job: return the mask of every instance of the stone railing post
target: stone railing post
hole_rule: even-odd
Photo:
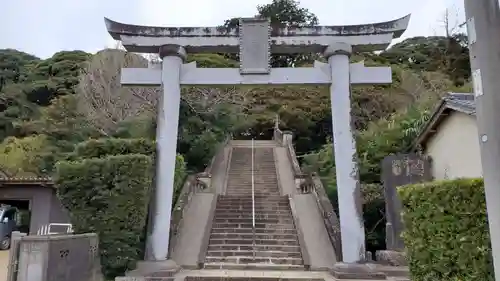
[[[23,237],[27,235],[26,233],[22,233],[17,231],[13,231],[15,232],[12,232],[10,249],[9,252],[9,262],[7,272],[7,277],[6,281],[13,281],[17,280],[18,265],[19,263],[20,244]]]
[[[290,131],[283,131],[283,139],[282,141],[284,146],[288,145],[288,144],[292,145],[293,141],[293,133]]]
[[[194,189],[195,187],[194,193],[204,192],[211,193],[213,192],[211,184],[212,175],[210,173],[204,172],[203,173],[199,173],[196,175],[196,179]]]

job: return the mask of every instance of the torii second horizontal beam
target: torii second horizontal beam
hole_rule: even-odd
[[[284,68],[272,68],[270,74],[262,75],[241,75],[239,69],[235,68],[197,68],[195,62],[182,65],[180,80],[180,85],[205,86],[246,85],[280,85],[295,84],[318,85],[327,85],[332,83],[330,65],[316,61],[314,67]],[[392,72],[390,67],[365,67],[363,63],[355,63],[350,65],[350,70],[351,84],[355,85],[372,84],[388,84],[392,83]],[[121,83],[125,86],[157,86],[161,85],[162,70],[151,68],[122,68]]]

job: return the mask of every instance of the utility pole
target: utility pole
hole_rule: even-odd
[[[500,151],[500,9],[498,0],[464,0],[464,4],[466,15],[472,75],[476,100],[476,111],[485,191],[492,249],[495,273],[495,280],[500,281]]]

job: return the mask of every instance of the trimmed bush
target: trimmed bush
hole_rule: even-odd
[[[112,278],[126,271],[131,262],[141,259],[142,247],[141,239],[143,235],[147,217],[147,209],[153,177],[153,162],[149,156],[137,154],[102,157],[75,161],[62,161],[57,164],[55,182],[57,186],[57,193],[63,204],[69,211],[72,224],[76,233],[85,233],[94,232],[99,235],[101,260],[104,276]]]
[[[130,139],[109,138],[86,141],[78,144],[66,160],[59,163],[56,174],[56,184],[58,188],[58,196],[70,213],[71,221],[77,233],[94,232],[99,233],[103,273],[109,278],[121,275],[134,264],[130,262],[142,259],[144,252],[144,244],[147,230],[146,225],[148,217],[148,206],[154,186],[154,169],[155,143],[145,139]],[[176,160],[174,191],[174,204],[187,175],[186,164],[182,155],[177,155]],[[133,159],[140,157],[147,160],[147,169],[134,165],[138,162],[128,163],[122,166],[113,164],[119,159],[126,162],[129,156]],[[123,178],[127,175],[131,176],[129,180],[134,183],[127,188]],[[133,210],[135,217],[129,213],[121,211],[122,209]],[[128,228],[129,223],[134,224],[134,228]]]
[[[76,146],[73,153],[72,152],[69,159],[74,160],[80,158],[100,158],[105,156],[114,155],[136,154],[153,155],[155,154],[155,143],[146,139],[131,139],[109,138],[103,139],[91,140],[80,143]]]
[[[485,198],[482,179],[459,179],[447,181],[439,181],[402,187],[398,189],[403,205],[403,218],[406,229],[403,235],[409,260],[411,280],[416,281],[458,281],[479,280],[483,281],[494,280]]]

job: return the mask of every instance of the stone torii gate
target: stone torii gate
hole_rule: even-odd
[[[411,15],[409,15],[396,20],[373,24],[346,26],[320,26],[301,28],[273,28],[267,19],[251,18],[241,18],[239,28],[229,29],[218,27],[153,27],[124,24],[105,19],[107,30],[115,40],[120,40],[127,51],[142,53],[158,53],[162,60],[162,69],[148,68],[123,68],[121,81],[124,86],[163,86],[163,95],[159,104],[157,136],[158,153],[156,197],[157,212],[153,224],[152,247],[154,258],[158,261],[167,260],[174,177],[181,85],[276,85],[293,84],[330,85],[334,145],[339,204],[343,261],[347,263],[355,263],[365,259],[365,239],[355,142],[351,126],[351,111],[350,86],[364,84],[387,84],[392,82],[391,67],[366,67],[361,63],[350,64],[349,57],[353,51],[373,51],[385,49],[393,39],[400,37],[407,27]],[[184,64],[188,53],[239,53],[241,68],[198,68],[195,62]],[[270,68],[270,54],[323,53],[328,63],[315,62],[314,67],[306,68]]]

